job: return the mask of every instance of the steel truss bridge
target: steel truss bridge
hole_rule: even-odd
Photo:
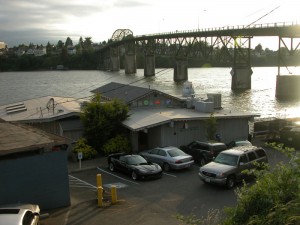
[[[286,23],[274,23],[270,24],[256,24],[245,26],[229,26],[216,28],[196,30],[180,31],[134,36],[131,30],[126,29],[122,29],[115,31],[110,42],[100,50],[107,58],[112,54],[117,54],[115,47],[124,47],[126,53],[134,53],[138,50],[146,54],[165,55],[177,58],[198,58],[209,59],[214,55],[221,61],[230,61],[234,63],[244,63],[249,64],[249,60],[251,45],[251,39],[254,37],[264,37],[277,36],[279,41],[277,46],[287,48],[290,55],[292,55],[299,49],[300,39],[300,24]]]
[[[252,72],[250,59],[251,53],[251,39],[254,37],[278,37],[278,75],[280,75],[280,65],[286,65],[282,61],[283,57],[281,49],[285,48],[290,56],[295,55],[300,48],[300,24],[294,23],[270,23],[266,24],[253,24],[245,26],[230,26],[214,28],[183,31],[177,31],[165,33],[148,34],[144,35],[134,36],[132,31],[128,29],[120,29],[115,31],[110,41],[99,50],[101,57],[100,68],[107,70],[116,71],[120,70],[120,55],[125,54],[125,74],[136,73],[136,68],[135,55],[137,51],[142,52],[145,58],[145,76],[151,76],[155,75],[155,60],[152,58],[156,55],[163,55],[173,57],[177,63],[174,67],[174,81],[187,80],[187,65],[186,61],[191,58],[199,58],[208,62],[214,59],[221,63],[231,63],[233,71],[232,89],[247,89],[251,88],[251,79],[245,79],[245,77],[251,77]],[[235,75],[241,77],[234,80]],[[242,68],[244,71],[237,71]],[[245,69],[248,70],[245,74]]]

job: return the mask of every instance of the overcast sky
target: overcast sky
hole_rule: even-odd
[[[77,43],[80,37],[91,37],[93,42],[97,43],[108,40],[116,29],[130,29],[135,35],[139,35],[180,30],[187,30],[227,26],[228,25],[247,25],[257,20],[257,23],[294,22],[300,23],[300,4],[299,0],[253,0],[249,1],[233,0],[211,0],[207,1],[197,0],[71,0],[0,0],[0,41],[3,41],[11,47],[24,43],[45,44],[49,41],[54,45],[59,40],[65,41],[68,36],[72,39],[73,43]],[[276,42],[273,46],[279,46]],[[263,48],[268,47],[263,44]]]

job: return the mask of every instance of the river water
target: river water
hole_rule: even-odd
[[[121,83],[156,89],[172,95],[182,95],[182,91],[183,83],[177,83],[173,81],[173,69],[156,69],[156,74],[154,77],[144,78],[144,69],[138,69],[136,74],[130,75],[126,75],[123,70],[118,72],[92,71],[48,71],[26,72],[4,72],[0,73],[0,105],[8,104],[30,99],[49,95],[56,96],[83,98],[91,95],[90,91],[98,87],[113,81]],[[251,112],[260,114],[262,118],[269,118],[273,117],[282,118],[287,118],[300,117],[300,101],[279,101],[275,98],[275,94],[277,67],[254,67],[252,77],[252,89],[247,91],[233,92],[231,89],[231,68],[192,68],[188,69],[188,76],[194,87],[196,97],[206,99],[206,93],[220,93],[222,96],[222,107],[226,109]],[[287,72],[300,75],[300,69],[296,67]]]

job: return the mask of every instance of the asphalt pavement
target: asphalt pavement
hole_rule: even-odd
[[[126,202],[121,200],[117,204],[113,205],[110,202],[110,194],[106,193],[104,195],[104,207],[98,207],[97,202],[97,190],[95,186],[87,183],[86,188],[81,190],[70,188],[71,205],[70,206],[58,209],[42,212],[41,221],[41,225],[74,225],[99,224],[114,225],[110,222],[113,215],[114,219],[114,224],[124,224],[124,218],[118,218],[118,213],[129,207]],[[77,179],[81,182],[82,186],[84,183],[84,177],[90,170],[93,174],[97,168],[107,168],[107,158],[100,156],[90,160],[85,160],[80,163],[76,160],[72,160],[68,162],[69,179],[72,180],[72,178]],[[257,137],[252,140],[252,144],[258,146],[264,146],[264,138],[263,137]],[[153,216],[148,222],[144,222],[143,224],[164,224],[162,220],[158,220],[158,217]],[[174,219],[173,224],[179,224],[178,220]],[[283,156],[277,156],[276,155],[271,157],[277,157],[278,159]],[[82,177],[80,181],[77,177]],[[89,187],[91,191],[86,191]],[[130,213],[127,217],[131,217]]]

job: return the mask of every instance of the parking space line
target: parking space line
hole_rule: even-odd
[[[71,175],[69,175],[70,178],[74,180],[79,181],[79,182],[84,184],[88,186],[88,187],[93,189],[97,189],[97,187],[80,179],[75,177]]]
[[[171,174],[165,173],[162,174],[169,176],[176,178],[178,177],[176,176]]]
[[[129,182],[134,184],[139,185],[139,183],[135,182],[132,181],[118,176],[112,173],[108,172],[107,171],[102,169],[98,167],[97,168],[97,169],[110,175],[118,178],[119,179]]]

